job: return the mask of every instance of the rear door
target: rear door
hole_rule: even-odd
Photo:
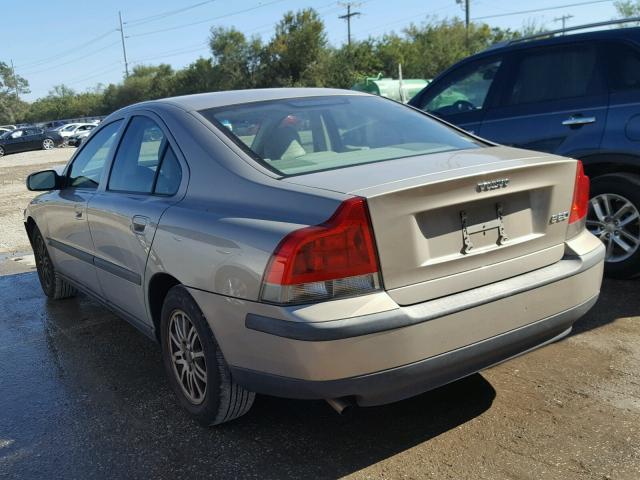
[[[599,149],[607,116],[607,91],[600,64],[597,44],[591,42],[522,50],[517,53],[512,66],[505,74],[505,83],[496,101],[498,106],[487,111],[479,133],[483,137],[501,144],[579,158]]]
[[[636,44],[621,42],[608,42],[604,44],[604,49],[608,52],[606,70],[608,74],[609,94],[609,114],[601,148],[604,153],[628,156],[638,156],[640,149],[640,49]]]
[[[159,220],[164,211],[177,200],[182,181],[183,166],[176,155],[179,151],[159,118],[149,113],[140,113],[131,117],[112,163],[107,185],[89,201],[89,224],[95,247],[95,265],[104,296],[107,300],[139,321],[146,322],[146,303],[143,286],[145,267]]]
[[[472,133],[478,133],[486,111],[491,102],[499,83],[504,60],[502,55],[487,58],[464,64],[450,72],[423,91],[415,101],[412,100],[411,104],[423,110],[433,114]]]
[[[41,143],[39,134],[37,129],[33,128],[29,128],[24,130],[22,148],[23,146],[23,150],[32,150],[37,149],[41,147]]]

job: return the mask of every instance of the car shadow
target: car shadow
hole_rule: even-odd
[[[603,282],[600,294],[598,301],[591,310],[574,324],[572,335],[576,335],[609,324],[620,318],[636,316],[640,316],[640,279],[624,280],[618,280],[605,278]]]
[[[84,295],[58,302],[47,301],[38,286],[36,273],[0,276],[0,336],[0,385],[12,386],[0,395],[0,464],[4,472],[22,478],[72,477],[105,478],[178,478],[194,472],[215,478],[283,478],[287,477],[332,478],[348,475],[422,443],[477,417],[490,408],[497,392],[480,374],[410,399],[380,407],[356,408],[340,416],[325,401],[298,401],[257,395],[253,410],[238,420],[216,427],[200,427],[183,412],[170,390],[163,371],[158,346]]]

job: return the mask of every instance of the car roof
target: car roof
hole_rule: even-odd
[[[361,96],[369,94],[349,90],[322,88],[269,88],[265,89],[254,89],[225,91],[205,93],[173,97],[145,102],[135,105],[139,106],[151,104],[170,104],[175,105],[189,111],[195,111],[212,108],[255,102],[273,100],[295,98],[304,98],[322,96],[354,95]]]
[[[515,39],[511,41],[500,42],[475,55],[468,57],[462,61],[474,60],[497,54],[526,49],[589,41],[616,40],[630,40],[640,44],[640,27],[633,27],[629,28],[617,28],[556,36],[538,40]]]

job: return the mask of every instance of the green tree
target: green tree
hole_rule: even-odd
[[[217,87],[215,77],[214,65],[211,59],[200,58],[183,69],[176,72],[173,84],[173,95],[182,95],[206,92],[214,91]]]
[[[258,37],[247,39],[244,34],[234,28],[215,27],[211,29],[209,44],[213,57],[214,67],[215,89],[222,90],[251,88],[256,85],[256,77],[260,64],[260,57],[262,53],[262,43]]]
[[[174,72],[171,66],[166,64],[161,64],[156,66],[146,66],[142,65],[134,67],[130,76],[126,78],[122,84],[118,85],[111,84],[105,89],[103,105],[105,112],[111,112],[128,105],[142,101],[166,97],[171,95],[173,91]]]
[[[14,75],[14,71],[5,62],[0,62],[0,124],[10,124],[17,123],[24,115],[29,105],[20,100],[19,96],[30,92],[28,81],[19,75]]]
[[[327,46],[327,41],[323,23],[316,11],[312,9],[304,9],[295,13],[291,12],[286,13],[281,21],[277,24],[274,36],[265,48],[262,57],[263,74],[259,86],[269,87],[284,86],[321,86],[325,82],[318,76],[322,70]]]
[[[640,0],[619,0],[614,2],[614,6],[616,10],[620,17],[626,18],[640,16]]]

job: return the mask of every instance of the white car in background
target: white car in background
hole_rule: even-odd
[[[89,131],[97,126],[92,123],[72,123],[60,127],[57,131],[63,138],[68,139],[75,136],[81,132]]]
[[[77,147],[79,147],[90,134],[93,129],[98,125],[96,124],[84,125],[85,128],[78,129],[77,133],[72,136],[67,138],[67,145]]]

